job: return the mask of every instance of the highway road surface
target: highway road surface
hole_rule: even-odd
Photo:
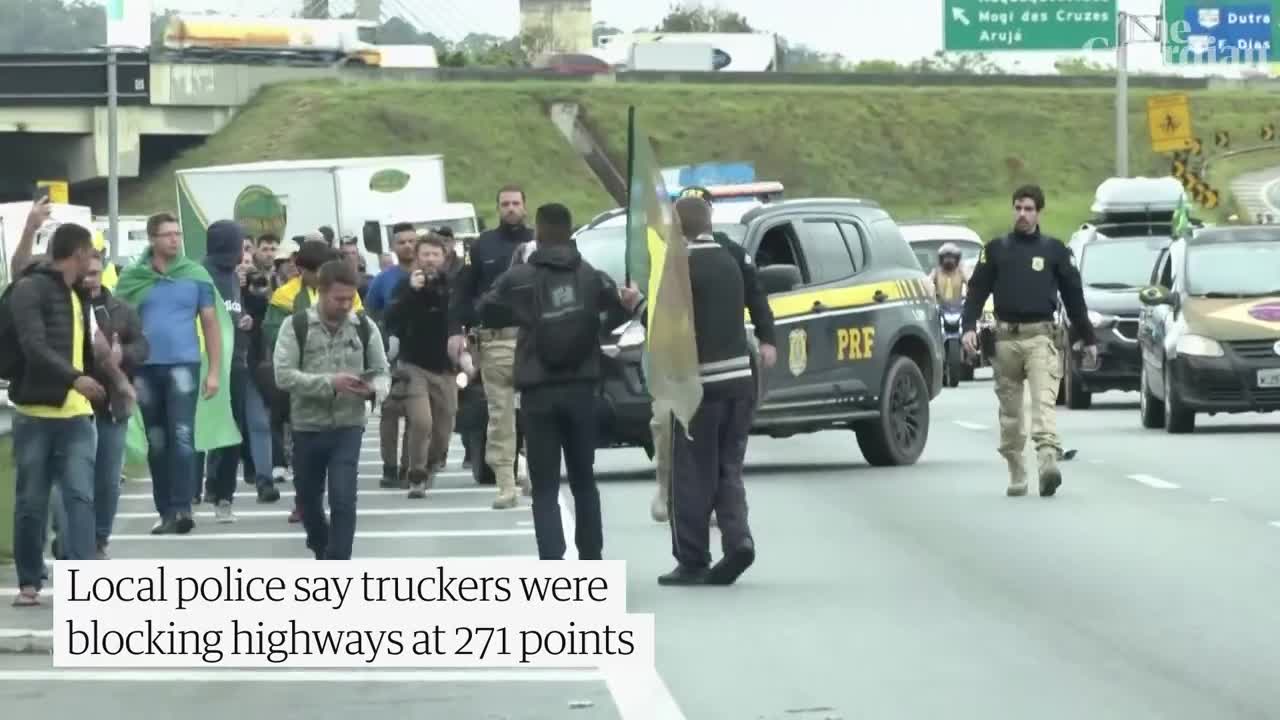
[[[1056,498],[1006,498],[1004,465],[995,451],[995,405],[991,382],[982,379],[945,392],[934,404],[929,447],[919,465],[897,469],[869,469],[847,431],[751,442],[748,487],[759,561],[733,588],[660,588],[655,578],[672,567],[667,529],[647,518],[652,483],[641,451],[601,452],[607,557],[628,561],[628,610],[657,613],[658,671],[679,712],[646,712],[589,673],[469,673],[332,671],[290,677],[263,671],[232,676],[225,690],[189,673],[144,672],[125,680],[106,671],[53,670],[47,655],[0,655],[0,705],[9,717],[89,717],[105,720],[264,718],[348,719],[363,716],[465,720],[604,719],[775,720],[874,719],[1212,720],[1280,718],[1280,612],[1280,494],[1275,467],[1280,415],[1204,418],[1190,437],[1141,429],[1134,394],[1100,394],[1089,411],[1062,411],[1058,426],[1079,457],[1064,465],[1065,483]],[[367,465],[356,553],[364,557],[534,554],[527,498],[517,511],[487,511],[491,495],[460,474],[454,449],[451,473],[425,502],[376,491],[376,465]],[[149,487],[129,484],[112,550],[116,557],[306,557],[299,528],[285,524],[288,503],[259,507],[245,490],[238,525],[214,526],[204,506],[196,532],[185,538],[152,538]],[[7,628],[51,628],[51,610],[15,611],[5,605],[0,615]],[[388,509],[416,509],[416,515],[378,514]],[[371,538],[373,531],[400,533],[394,538]]]
[[[1271,216],[1271,222],[1280,221],[1280,166],[1277,166],[1241,175],[1231,182],[1232,191],[1245,216],[1240,219],[1248,223],[1257,223],[1261,215],[1263,222],[1269,222],[1264,218]]]

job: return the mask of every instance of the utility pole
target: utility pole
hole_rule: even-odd
[[[1162,15],[1135,15],[1121,11],[1117,13],[1115,122],[1116,142],[1116,177],[1129,177],[1129,135],[1128,112],[1129,108],[1128,85],[1128,47],[1131,42],[1162,42]],[[1132,39],[1134,34],[1140,35],[1140,39]],[[1140,32],[1131,33],[1132,29]]]
[[[108,209],[109,223],[108,238],[111,262],[117,262],[119,258],[119,239],[118,234],[119,212],[119,170],[118,147],[118,52],[114,46],[109,46],[107,50],[108,70],[107,84],[108,88]]]

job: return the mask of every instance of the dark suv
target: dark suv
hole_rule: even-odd
[[[782,437],[836,428],[853,429],[865,457],[873,465],[914,464],[926,445],[929,423],[929,404],[942,388],[942,346],[938,310],[916,260],[893,219],[874,202],[849,199],[789,200],[765,205],[726,203],[715,206],[713,228],[743,246],[759,269],[760,283],[769,295],[777,329],[778,363],[758,376],[762,390],[752,434]],[[640,446],[652,453],[649,425],[651,410],[642,361],[645,331],[637,319],[614,330],[604,344],[606,358],[601,407],[602,446]],[[579,249],[589,262],[623,283],[626,223],[625,215],[616,211],[597,219],[574,235]]]

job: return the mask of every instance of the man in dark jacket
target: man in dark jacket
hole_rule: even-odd
[[[673,553],[679,565],[658,580],[662,585],[731,584],[754,562],[755,548],[747,521],[747,509],[742,470],[754,408],[755,390],[748,340],[741,320],[745,310],[743,278],[735,258],[714,240],[711,234],[710,207],[697,198],[681,198],[676,205],[682,231],[689,242],[689,269],[693,303],[695,335],[703,395],[700,406],[687,427],[672,421],[672,474],[670,507]],[[710,562],[710,517],[714,510],[721,530],[723,557],[713,568]]]
[[[485,442],[485,461],[492,470],[499,492],[492,505],[493,509],[509,509],[517,506],[515,462],[517,453],[515,394],[512,382],[512,370],[516,346],[517,327],[510,316],[496,310],[484,317],[473,316],[479,301],[510,265],[517,246],[533,239],[526,224],[525,192],[517,186],[505,186],[498,191],[497,200],[501,221],[500,227],[481,234],[470,247],[468,265],[460,275],[450,309],[455,316],[452,324],[457,327],[469,326],[479,338],[481,378],[484,387],[488,420]],[[460,333],[450,338],[450,356],[457,358],[467,346],[466,337]]]
[[[250,266],[246,264],[242,246],[243,230],[234,221],[222,220],[210,225],[207,231],[207,254],[203,263],[214,283],[236,328],[233,345],[230,384],[232,412],[243,442],[249,445],[253,474],[259,502],[276,502],[280,496],[271,476],[271,431],[264,404],[253,381],[248,359],[254,322],[253,317],[244,311],[242,285],[246,281]],[[214,505],[216,522],[233,523],[232,505],[242,452],[242,446],[229,446],[210,452],[208,468],[208,498]],[[256,423],[249,425],[247,408],[252,393],[257,412],[251,413]]]
[[[460,332],[460,328],[450,327],[448,308],[450,289],[444,266],[447,250],[442,236],[430,233],[418,242],[416,268],[397,288],[385,319],[388,332],[398,339],[399,351],[391,392],[381,414],[381,443],[385,479],[397,479],[396,453],[399,437],[399,418],[406,419],[405,443],[408,451],[407,479],[410,485],[409,498],[424,498],[435,474],[445,463],[457,405],[458,392],[453,363],[448,353],[448,338]]]
[[[137,312],[129,305],[115,298],[101,283],[103,264],[101,255],[95,256],[83,281],[95,314],[97,330],[94,343],[97,350],[95,376],[107,391],[104,401],[94,403],[97,435],[97,447],[95,467],[95,494],[96,534],[98,559],[106,559],[106,552],[118,505],[128,426],[136,405],[136,395],[132,383],[135,372],[146,360],[149,350]]]
[[[541,206],[536,216],[538,247],[527,263],[514,266],[495,281],[492,289],[482,298],[479,309],[482,322],[508,317],[519,327],[513,375],[515,388],[519,393],[527,436],[535,530],[540,559],[563,559],[566,548],[558,502],[562,452],[575,504],[576,542],[579,560],[601,559],[603,540],[599,496],[593,473],[597,421],[595,399],[601,372],[599,341],[602,311],[611,315],[611,327],[627,314],[622,301],[633,307],[639,296],[633,291],[620,291],[607,276],[591,267],[571,245],[571,212],[561,204]]]
[[[63,552],[70,561],[95,559],[94,472],[97,445],[92,403],[106,400],[105,390],[93,376],[95,369],[89,296],[80,284],[95,253],[90,230],[75,224],[63,224],[52,234],[48,261],[29,266],[12,289],[4,312],[10,317],[21,355],[8,392],[17,412],[13,420],[13,445],[16,470],[14,548],[20,592],[13,602],[18,606],[38,606],[44,571],[43,550],[47,533],[51,487],[56,480],[60,485],[67,521],[63,536]]]

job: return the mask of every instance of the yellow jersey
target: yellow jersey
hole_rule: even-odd
[[[67,419],[84,416],[90,416],[94,414],[90,400],[73,388],[68,390],[64,403],[59,407],[35,405],[16,405],[17,412],[30,417],[50,419]],[[73,341],[72,364],[76,370],[83,371],[85,366],[84,360],[86,351],[84,336],[85,332],[80,299],[74,291],[69,290],[73,316]]]

